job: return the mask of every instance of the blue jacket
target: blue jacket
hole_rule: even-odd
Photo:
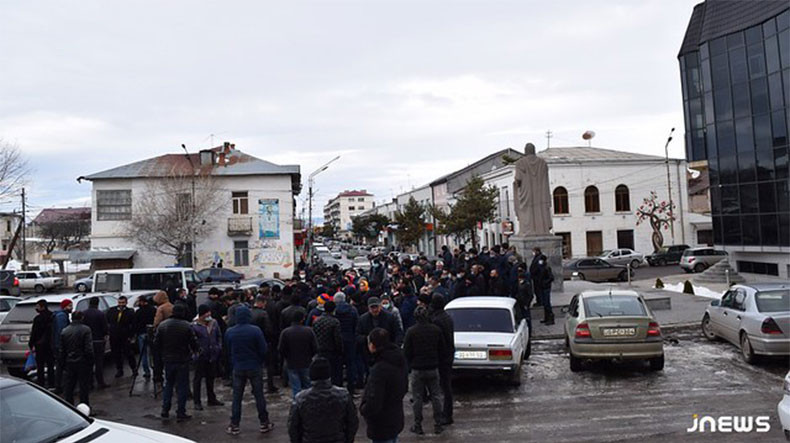
[[[53,324],[52,328],[53,336],[53,349],[59,352],[61,341],[61,333],[70,323],[70,318],[68,313],[62,310],[61,310],[54,313],[53,318]]]
[[[414,317],[414,313],[416,309],[418,299],[416,295],[408,295],[404,297],[400,307],[399,308],[403,325],[403,331],[406,331],[417,322]]]
[[[216,320],[212,319],[209,324],[211,327],[211,332],[209,332],[209,327],[205,325],[201,324],[196,321],[191,325],[197,339],[199,350],[193,359],[196,361],[205,361],[214,362],[219,359],[221,352],[222,344],[220,328]]]
[[[356,339],[356,327],[359,315],[357,311],[350,305],[346,302],[342,302],[337,304],[335,312],[335,317],[340,321],[341,329],[341,337],[344,342],[354,342]]]
[[[258,326],[251,324],[251,310],[244,305],[240,305],[235,311],[235,315],[236,325],[228,329],[225,335],[225,343],[232,362],[232,366],[234,370],[260,370],[265,360],[267,349],[267,345],[262,331]]]

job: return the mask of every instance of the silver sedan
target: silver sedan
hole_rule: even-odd
[[[703,316],[701,326],[703,334],[710,340],[722,338],[738,346],[745,361],[753,364],[759,355],[774,356],[790,356],[790,283],[765,283],[763,284],[735,285],[723,295],[721,300],[713,300]]]

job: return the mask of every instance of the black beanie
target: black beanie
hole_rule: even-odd
[[[310,365],[309,372],[310,379],[314,381],[321,380],[329,379],[331,376],[331,369],[329,361],[325,358],[321,357],[317,357],[312,361]]]

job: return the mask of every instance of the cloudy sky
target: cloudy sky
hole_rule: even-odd
[[[301,165],[304,176],[339,153],[342,159],[317,178],[317,213],[328,198],[345,189],[368,189],[380,201],[441,176],[501,148],[521,148],[529,140],[544,149],[547,129],[553,131],[552,146],[582,146],[581,134],[589,128],[597,133],[593,146],[660,155],[670,127],[680,130],[669,151],[672,156],[683,157],[683,117],[677,55],[695,0],[561,1],[314,1],[310,2],[162,1],[58,1],[44,2],[3,2],[0,6],[0,139],[17,144],[35,169],[28,186],[31,209],[89,203],[90,183],[77,184],[76,177],[156,155],[179,152],[181,142],[194,151],[228,140],[245,152],[276,163]]]

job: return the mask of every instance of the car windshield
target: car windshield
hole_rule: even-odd
[[[790,311],[790,290],[775,290],[773,291],[768,291],[758,292],[755,296],[756,304],[759,312],[786,312]]]
[[[33,303],[27,303],[23,304],[18,304],[11,310],[3,321],[5,324],[18,323],[32,323],[34,317],[38,314],[34,307],[37,306]],[[59,309],[59,305],[54,303],[49,303],[48,307],[51,312]]]
[[[625,295],[604,295],[600,296],[583,297],[587,317],[635,316],[645,316],[646,312],[642,304],[637,297]]]
[[[123,284],[123,275],[121,274],[99,273],[95,275],[95,292],[121,292]]]
[[[454,332],[491,332],[512,333],[514,330],[511,313],[508,309],[496,308],[459,308],[455,309],[448,309],[447,312],[453,320]]]
[[[50,396],[33,387],[26,384],[20,384],[3,389],[0,399],[0,441],[7,442],[26,443],[55,441],[63,439],[88,427],[90,423],[87,419]]]
[[[7,312],[11,310],[16,304],[19,300],[17,299],[0,299],[0,312]]]

